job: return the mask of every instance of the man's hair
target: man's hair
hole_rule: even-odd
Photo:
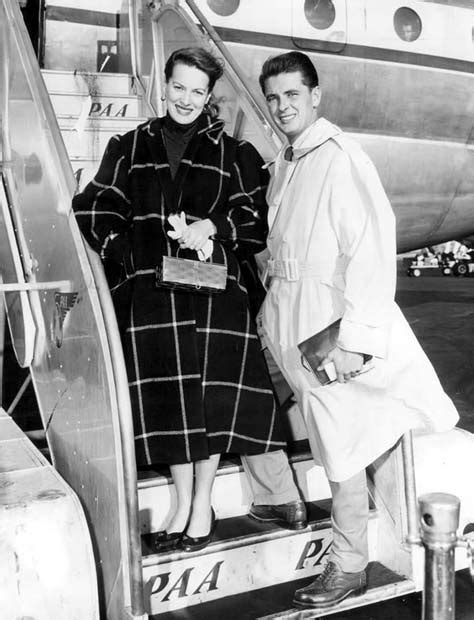
[[[265,93],[265,84],[267,79],[278,75],[282,73],[286,73],[301,72],[303,83],[311,89],[319,85],[319,80],[317,71],[309,57],[305,54],[300,52],[293,51],[268,58],[263,65],[261,73],[259,77],[259,82],[263,93]]]
[[[188,66],[197,68],[206,74],[209,79],[208,91],[211,92],[216,82],[223,74],[223,63],[209,52],[201,47],[189,47],[179,49],[173,52],[169,57],[165,65],[165,77],[167,82],[170,79],[175,65],[180,63]]]

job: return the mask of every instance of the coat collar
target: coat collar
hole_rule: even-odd
[[[312,152],[329,140],[342,133],[339,128],[323,118],[319,118],[306,129],[295,141],[292,145],[293,151],[293,157],[291,162],[284,161],[284,154],[289,145],[289,142],[283,145],[275,160],[272,162],[275,166],[272,172],[272,179],[267,192],[267,200],[269,207],[269,222],[273,219],[282,200],[285,191],[291,179],[300,159],[304,158],[307,154]]]
[[[321,116],[307,128],[295,141],[292,146],[293,150],[293,161],[299,160],[320,146],[327,141],[342,133],[338,127]],[[267,167],[279,162],[283,157],[285,152],[289,145],[289,142],[285,141],[276,158],[264,166]]]
[[[199,118],[196,133],[198,135],[206,135],[214,144],[218,144],[224,134],[225,122],[220,119],[214,119],[206,114],[202,114]],[[146,122],[139,126],[139,129],[143,131],[145,138],[148,142],[153,141],[156,136],[160,134],[163,123],[163,117],[157,117]],[[158,154],[157,153],[152,150],[152,155]]]
[[[157,171],[168,211],[173,212],[179,209],[180,193],[179,189],[184,182],[190,166],[180,166],[174,181],[171,177],[166,150],[162,133],[163,117],[158,117],[146,122],[138,127],[142,134],[148,147],[152,160],[157,166]],[[199,144],[202,138],[206,137],[216,146],[223,137],[225,124],[221,119],[212,119],[208,114],[203,114],[199,117],[197,129],[186,150],[185,157],[193,161]]]

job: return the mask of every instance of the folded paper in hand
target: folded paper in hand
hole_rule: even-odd
[[[339,334],[341,319],[337,320],[319,332],[311,336],[297,345],[301,353],[301,360],[305,369],[314,373],[321,385],[326,385],[333,382],[335,379],[329,376],[327,371],[323,368],[318,370],[322,361],[326,358],[327,354],[337,346],[337,341]],[[363,354],[364,365],[372,359],[371,355]],[[366,371],[371,369],[369,366],[365,366],[356,374],[361,374]]]

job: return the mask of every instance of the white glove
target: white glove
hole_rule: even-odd
[[[167,234],[173,239],[177,240],[182,236],[184,231],[187,227],[185,213],[182,211],[179,215],[175,214],[168,215],[168,221],[175,231],[168,231]],[[213,241],[209,239],[201,249],[197,251],[199,260],[204,261],[212,255],[213,251]]]

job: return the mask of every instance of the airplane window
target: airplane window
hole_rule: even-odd
[[[335,19],[335,8],[332,0],[305,0],[304,9],[305,17],[311,26],[319,30],[323,30],[329,28],[333,23]]]
[[[399,37],[404,41],[411,42],[419,38],[422,30],[422,26],[421,19],[415,11],[407,7],[402,7],[397,10],[394,15],[394,27]]]
[[[207,4],[212,11],[221,16],[227,16],[231,15],[236,12],[240,4],[240,0],[207,0]]]

